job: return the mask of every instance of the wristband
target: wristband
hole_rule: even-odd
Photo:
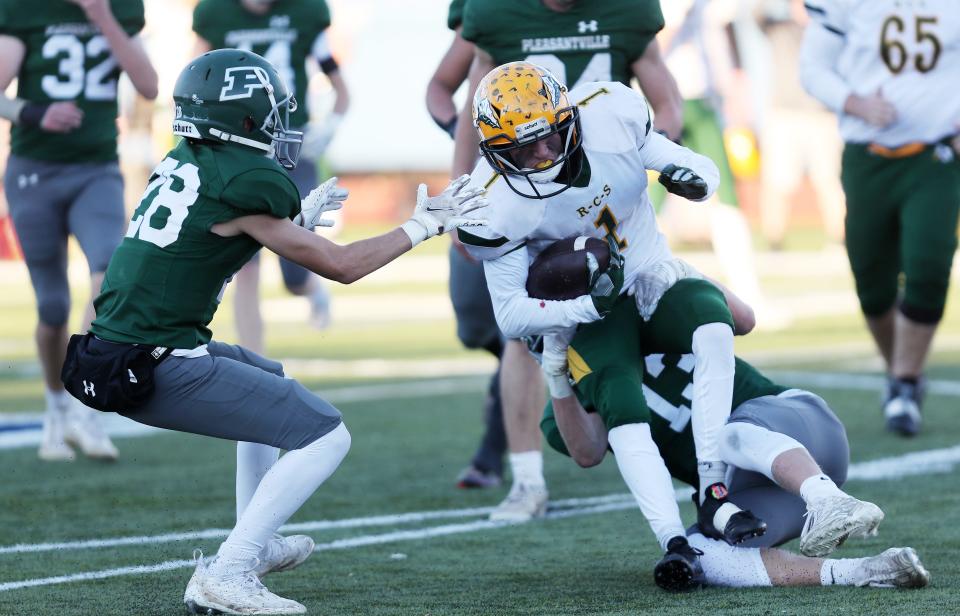
[[[27,102],[23,107],[19,115],[18,123],[25,126],[36,127],[40,125],[49,105],[37,103]]]
[[[411,219],[402,224],[400,228],[405,232],[411,241],[412,247],[416,246],[427,238],[427,230],[425,226],[413,219]]]
[[[550,375],[545,375],[548,389],[552,398],[559,399],[566,398],[575,395],[566,374],[552,374]]]

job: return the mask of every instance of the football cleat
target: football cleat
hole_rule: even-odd
[[[722,483],[718,482],[708,486],[705,492],[704,502],[697,507],[698,515],[698,525],[704,535],[710,538],[726,541],[729,545],[735,545],[751,538],[761,536],[766,532],[767,526],[765,522],[757,517],[748,510],[743,510],[729,501],[727,487]],[[716,527],[714,520],[717,512],[722,508],[738,510],[730,516],[722,531]],[[694,499],[696,505],[696,493]]]
[[[253,571],[260,579],[269,573],[286,571],[295,568],[304,562],[314,552],[315,542],[311,537],[304,535],[294,535],[287,537],[277,535],[266,544],[260,555],[258,565]]]
[[[545,485],[533,486],[520,483],[515,483],[506,497],[489,516],[490,521],[513,522],[525,522],[545,516],[549,493]]]
[[[38,449],[38,457],[45,461],[71,461],[76,458],[73,449],[64,441],[65,413],[59,410],[47,410],[43,417],[43,423],[41,443]]]
[[[487,472],[480,469],[473,465],[469,465],[459,475],[457,479],[457,487],[464,489],[478,489],[498,487],[502,484],[502,477],[498,474],[492,471]]]
[[[800,539],[800,550],[804,555],[814,557],[824,557],[830,554],[842,544],[849,537],[865,537],[877,534],[877,529],[885,514],[876,504],[859,500],[848,495],[818,499],[809,504]]]
[[[930,575],[921,562],[914,548],[904,547],[902,548],[891,548],[876,556],[864,559],[861,565],[856,572],[856,585],[883,588],[921,588],[930,584]]]
[[[699,557],[704,552],[691,546],[684,536],[676,536],[669,540],[665,555],[654,567],[654,581],[658,587],[671,592],[680,592],[692,590],[702,587],[706,581],[705,575]]]
[[[77,402],[72,407],[67,414],[64,429],[64,441],[80,449],[83,454],[91,458],[109,461],[115,461],[118,456],[118,451],[107,434],[101,428],[97,412]]]
[[[888,397],[883,408],[887,430],[894,432],[902,436],[914,436],[919,432],[922,419],[920,409],[923,393],[921,383],[912,383],[900,380],[893,380],[888,387]]]
[[[198,565],[187,586],[184,596],[184,603],[191,614],[216,615],[222,614],[259,615],[304,614],[307,610],[302,604],[279,596],[267,590],[253,570],[241,570],[222,572],[211,571],[210,563],[205,563],[201,555],[194,554]]]

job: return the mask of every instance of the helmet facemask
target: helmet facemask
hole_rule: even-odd
[[[569,188],[580,173],[582,166],[582,144],[579,111],[575,106],[559,109],[556,113],[557,121],[551,124],[543,117],[516,127],[516,139],[503,133],[481,141],[480,149],[488,163],[503,177],[507,184],[516,194],[528,198],[545,199],[561,193]],[[554,159],[535,168],[521,167],[515,160],[515,152],[547,138],[559,134],[562,145],[561,153]],[[552,183],[560,184],[554,189],[545,185]]]
[[[292,92],[278,102],[275,97],[275,89],[264,72],[256,71],[270,102],[270,110],[267,114],[259,130],[271,139],[273,155],[280,164],[288,170],[296,167],[303,138],[303,132],[289,129],[289,115],[297,109],[298,104]]]

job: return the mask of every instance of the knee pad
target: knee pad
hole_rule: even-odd
[[[60,327],[65,325],[68,321],[70,308],[70,300],[69,293],[53,292],[42,292],[39,288],[37,291],[37,309],[40,322],[51,327]]]
[[[932,325],[937,324],[942,318],[945,306],[949,283],[949,267],[944,274],[940,275],[934,270],[926,270],[923,275],[916,274],[907,276],[903,299],[899,307],[900,312],[910,320],[921,324]]]

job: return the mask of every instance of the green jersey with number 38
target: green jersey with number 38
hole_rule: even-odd
[[[238,0],[201,0],[193,14],[193,30],[215,48],[238,48],[261,55],[273,64],[298,101],[298,109],[290,115],[292,126],[303,126],[308,119],[306,60],[310,55],[319,55],[313,50],[320,36],[330,24],[330,13],[325,0],[277,0],[263,16],[252,13],[244,8]]]
[[[211,335],[208,325],[217,309],[225,284],[262,246],[247,234],[224,238],[209,231],[213,225],[251,214],[265,214],[279,218],[291,218],[300,212],[300,196],[290,177],[276,161],[250,150],[228,145],[193,145],[185,139],[157,166],[130,223],[126,236],[111,258],[100,294],[94,302],[97,316],[90,329],[95,335],[113,342],[142,343],[188,350],[209,342]]]
[[[633,75],[631,66],[644,52],[664,24],[659,2],[655,0],[605,0],[601,2],[578,1],[568,12],[558,12],[545,7],[540,0],[467,0],[463,15],[461,36],[492,56],[495,65],[522,59],[546,68],[570,89],[581,84],[597,81],[618,81],[628,86]]]
[[[50,162],[105,162],[117,159],[117,85],[121,70],[106,39],[95,25],[91,24],[80,7],[64,0],[46,0],[39,3],[27,0],[0,0],[0,33],[20,40],[27,49],[18,76],[17,98],[43,104],[72,100],[84,113],[81,126],[68,133],[51,133],[34,126],[14,125],[11,130],[11,151],[14,155]],[[144,9],[142,0],[110,0],[111,11],[128,35],[137,34],[144,26]]]

